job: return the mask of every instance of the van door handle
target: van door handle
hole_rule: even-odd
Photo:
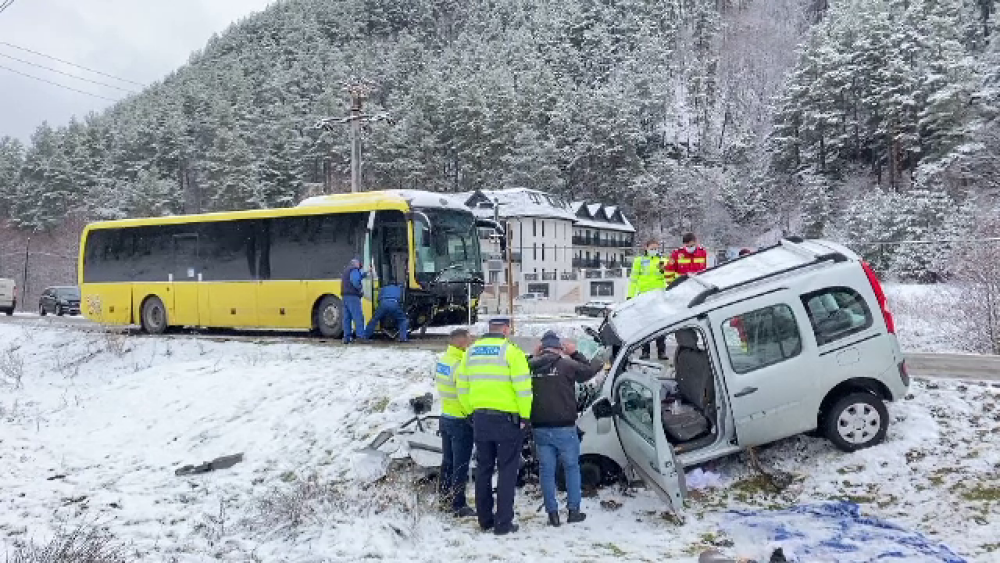
[[[657,463],[653,461],[649,461],[649,464],[653,471],[657,474],[661,474],[661,472],[659,468]]]
[[[734,397],[737,398],[747,396],[756,392],[759,389],[755,387],[748,387],[734,394]]]

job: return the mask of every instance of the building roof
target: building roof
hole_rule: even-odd
[[[619,207],[615,205],[606,206],[599,203],[589,203],[581,201],[571,203],[571,208],[576,216],[576,225],[588,228],[611,230],[634,233],[635,229],[622,213]]]
[[[560,197],[542,191],[524,188],[514,188],[501,190],[478,190],[468,194],[465,204],[470,207],[477,216],[486,217],[493,217],[493,201],[499,204],[499,217],[529,217],[552,218],[574,221],[576,217],[568,203]]]

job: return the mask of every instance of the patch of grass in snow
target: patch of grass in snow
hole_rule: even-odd
[[[72,530],[63,529],[57,530],[56,534],[48,543],[40,544],[32,541],[15,543],[13,553],[8,553],[6,559],[7,563],[128,563],[137,559],[123,544],[107,532],[98,528],[82,526]]]
[[[384,413],[391,401],[389,397],[378,397],[370,400],[365,409],[366,412],[370,414],[375,413]]]
[[[838,469],[836,473],[843,475],[855,473],[859,473],[865,469],[865,465],[852,465],[844,467]]]
[[[984,502],[991,502],[1000,501],[1000,485],[994,484],[975,483],[963,490],[960,494],[963,498],[970,501]]]
[[[617,545],[611,542],[605,543],[596,543],[592,544],[592,548],[604,550],[610,553],[611,556],[619,558],[624,558],[628,553],[617,546]]]

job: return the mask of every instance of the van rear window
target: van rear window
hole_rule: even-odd
[[[843,287],[832,287],[802,295],[801,300],[807,312],[818,345],[822,346],[868,329],[873,325],[873,319],[870,310],[861,295],[851,288]]]

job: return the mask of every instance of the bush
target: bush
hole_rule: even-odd
[[[14,552],[6,555],[6,563],[127,563],[135,559],[127,555],[127,549],[107,532],[96,528],[83,526],[70,531],[60,529],[49,543],[40,545],[30,542],[26,545],[16,547]]]

